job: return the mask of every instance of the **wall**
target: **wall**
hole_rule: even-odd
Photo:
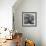
[[[41,34],[42,46],[46,46],[46,0],[42,0],[41,3]]]
[[[25,38],[29,39],[34,40],[36,45],[37,46],[41,46],[41,32],[40,34],[41,30],[41,24],[40,26],[41,22],[41,1],[39,0],[22,0],[24,1],[19,4],[21,5],[18,5],[17,9],[16,7],[17,3],[14,5],[13,10],[15,22],[14,21],[15,27],[15,28],[18,32],[22,32],[23,34],[24,39],[27,39]],[[37,27],[22,27],[22,12],[37,12]],[[18,2],[20,2],[19,0]]]
[[[10,29],[12,29],[12,8],[13,4],[17,1],[15,0],[0,0],[0,27],[6,27]]]

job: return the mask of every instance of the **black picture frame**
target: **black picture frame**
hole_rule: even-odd
[[[36,27],[37,25],[37,12],[22,12],[22,26],[25,27]]]

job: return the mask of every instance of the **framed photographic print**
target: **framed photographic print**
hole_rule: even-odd
[[[37,12],[22,12],[22,26],[27,27],[36,27],[37,25]]]

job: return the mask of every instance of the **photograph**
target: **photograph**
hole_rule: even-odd
[[[27,26],[32,27],[33,27],[37,25],[37,12],[22,12],[22,26],[24,26],[29,27]]]

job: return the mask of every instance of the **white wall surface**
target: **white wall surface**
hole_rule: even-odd
[[[14,17],[15,21],[15,29],[19,30],[18,31],[18,32],[22,32],[24,35],[23,34],[24,38],[26,38],[31,39],[35,41],[36,46],[46,46],[46,27],[45,29],[46,25],[46,20],[45,22],[46,18],[45,20],[46,16],[46,12],[45,14],[46,10],[46,1],[44,0],[23,0],[22,4],[21,2],[20,4],[17,9],[16,7],[17,3],[15,4],[13,8],[14,15],[15,19]],[[22,27],[22,14],[23,10],[25,12],[37,12],[37,27]]]
[[[41,0],[41,34],[42,42],[42,46],[46,46],[46,0]]]
[[[41,21],[40,23],[41,17],[40,19],[41,15],[41,3],[40,2],[42,1],[38,0],[23,0],[23,1],[18,7],[17,9],[16,7],[12,10],[14,10],[14,14],[15,22],[15,28],[19,31],[17,32],[22,32],[25,39],[27,38],[28,39],[34,40],[36,45],[37,46],[41,46],[41,33],[40,35],[41,29],[41,24],[40,26]],[[37,27],[22,27],[22,12],[37,12]],[[13,5],[16,6],[16,5],[17,4]]]
[[[16,1],[17,0],[0,0],[0,27],[6,27],[10,29],[12,28],[12,7]]]

